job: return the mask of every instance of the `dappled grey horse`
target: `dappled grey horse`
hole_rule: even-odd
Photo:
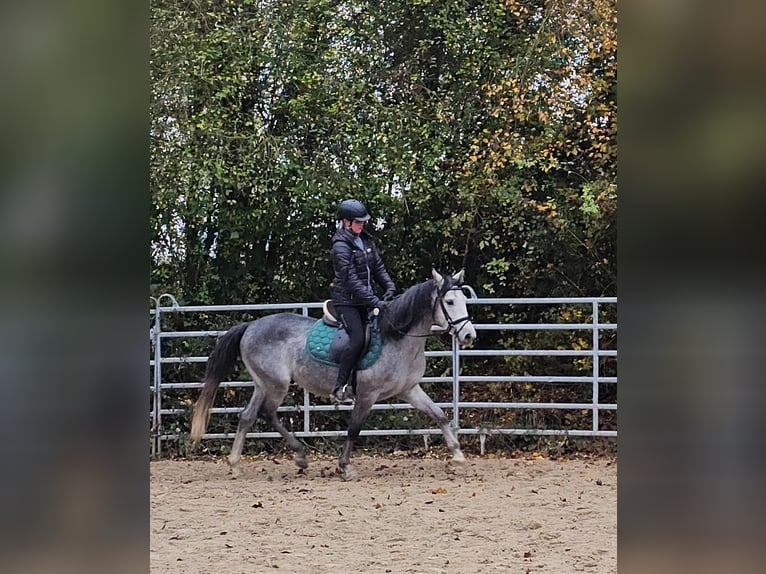
[[[445,414],[422,389],[419,383],[425,372],[425,344],[433,326],[438,326],[456,337],[461,346],[469,345],[476,339],[476,332],[467,312],[466,297],[461,287],[463,272],[443,276],[433,269],[431,279],[411,287],[383,307],[378,319],[382,344],[380,357],[368,368],[358,371],[356,395],[345,442],[338,464],[343,480],[355,479],[356,474],[350,463],[352,448],[374,403],[394,397],[399,397],[432,418],[440,428],[456,463],[465,460],[457,439]],[[258,416],[272,425],[296,452],[295,462],[301,469],[308,466],[304,445],[279,421],[277,410],[283,401],[292,381],[315,395],[329,396],[337,375],[337,367],[318,362],[307,352],[307,335],[315,319],[292,313],[279,313],[234,326],[219,339],[208,360],[202,391],[194,407],[191,429],[191,441],[197,444],[205,432],[215,395],[220,382],[231,373],[240,356],[255,383],[252,398],[241,414],[232,450],[228,460],[234,476],[239,474],[239,463],[247,434]]]

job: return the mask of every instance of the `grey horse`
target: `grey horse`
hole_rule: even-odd
[[[383,344],[379,359],[368,368],[358,371],[356,397],[338,467],[344,481],[358,477],[350,462],[351,451],[364,423],[376,402],[397,396],[430,416],[440,428],[456,463],[465,460],[458,441],[445,414],[422,389],[419,383],[426,371],[425,342],[434,325],[455,336],[462,347],[472,344],[477,335],[467,311],[466,297],[462,289],[463,272],[443,276],[433,269],[431,279],[411,287],[382,307],[378,321]],[[306,468],[308,464],[304,445],[279,421],[277,410],[283,401],[292,382],[317,395],[329,397],[337,372],[337,367],[318,362],[306,350],[307,333],[317,319],[291,313],[279,313],[234,326],[220,338],[209,356],[202,391],[194,407],[191,428],[192,444],[198,443],[205,433],[211,409],[219,383],[230,374],[240,356],[255,383],[253,395],[246,408],[242,411],[228,463],[235,478],[240,473],[239,464],[247,433],[259,416],[274,427],[296,453],[295,460],[298,467]]]

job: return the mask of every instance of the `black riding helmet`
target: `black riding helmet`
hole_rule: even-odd
[[[355,220],[362,221],[366,221],[370,219],[370,216],[365,207],[362,203],[354,199],[346,199],[338,206],[337,217],[339,219]]]

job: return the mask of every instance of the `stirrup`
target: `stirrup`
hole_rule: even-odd
[[[331,396],[338,404],[345,405],[354,405],[355,399],[351,393],[350,384],[346,384],[341,387],[334,389]]]

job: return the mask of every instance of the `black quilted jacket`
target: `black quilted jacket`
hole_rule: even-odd
[[[380,285],[385,291],[394,292],[395,286],[386,269],[371,237],[364,229],[359,236],[365,249],[359,249],[355,242],[356,235],[349,229],[340,227],[332,239],[332,260],[334,268],[334,277],[331,289],[332,300],[337,304],[354,304],[370,309],[379,305],[380,301],[373,291],[373,283]]]

